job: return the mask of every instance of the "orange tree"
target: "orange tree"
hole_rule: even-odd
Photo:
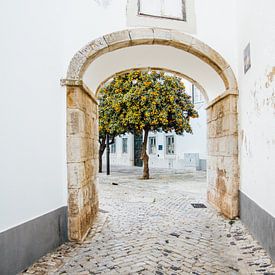
[[[144,164],[143,171],[143,179],[149,179],[149,164],[148,166],[149,157],[147,153],[147,143],[149,131],[162,131],[166,132],[175,131],[176,134],[182,134],[185,132],[192,133],[190,122],[190,118],[198,117],[198,114],[194,108],[190,96],[186,94],[184,84],[180,78],[176,76],[153,70],[142,71],[137,69],[127,73],[115,76],[111,81],[101,88],[99,95],[100,109],[102,113],[99,117],[100,125],[99,124],[100,131],[107,128],[109,133],[114,135],[128,133],[144,134],[141,155]]]

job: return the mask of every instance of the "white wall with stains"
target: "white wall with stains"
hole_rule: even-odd
[[[275,193],[275,108],[275,21],[274,10],[275,6],[273,0],[266,0],[261,3],[257,1],[242,0],[238,2],[238,37],[239,73],[238,77],[240,94],[239,99],[239,124],[240,135],[239,135],[241,191],[274,217],[275,215],[275,205],[274,203]],[[250,43],[251,53],[251,67],[245,75],[244,71],[243,52],[248,43]]]

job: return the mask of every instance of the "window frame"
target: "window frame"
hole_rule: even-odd
[[[126,137],[122,138],[122,154],[128,154],[128,139],[129,138]],[[124,145],[124,141],[126,140],[126,142]],[[123,146],[125,145],[126,147]],[[126,148],[126,151],[125,149]]]
[[[155,155],[157,152],[156,137],[157,136],[150,136],[148,139],[148,148],[149,146],[148,151],[148,153],[151,155]],[[151,142],[149,141],[154,140],[154,148],[156,149],[152,150],[153,147],[151,147]]]
[[[116,154],[116,141],[115,139],[114,143],[113,143],[109,146],[111,147],[110,150],[111,155],[112,154]]]
[[[182,6],[182,18],[172,17],[171,16],[159,15],[161,16],[155,15],[144,13],[141,12],[141,5],[140,1],[142,0],[138,0],[138,16],[144,16],[154,18],[167,19],[171,20],[187,22],[186,9],[186,0],[181,0]],[[159,0],[162,2],[165,0]]]
[[[166,137],[165,135],[165,139],[166,151],[165,149],[166,155],[175,155],[175,135],[167,135]],[[173,142],[172,146],[173,144],[172,150],[173,148],[173,153],[168,152],[168,147],[169,149],[168,144],[168,139],[171,139],[169,138],[173,138]]]
[[[139,15],[138,10],[138,0],[128,0],[127,3],[126,13],[127,15],[127,23],[128,27],[140,27],[145,28],[143,27],[160,28],[178,30],[182,32],[186,32],[190,34],[196,34],[197,29],[196,25],[195,0],[185,0],[186,21],[175,20],[165,19],[167,18],[154,17]]]
[[[194,84],[192,84],[192,103],[195,104],[199,104],[204,103],[205,100],[203,95],[200,90],[196,88]]]

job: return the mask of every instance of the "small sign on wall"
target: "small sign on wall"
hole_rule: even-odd
[[[250,43],[248,43],[248,44],[244,50],[244,72],[246,75],[247,71],[251,68],[251,56],[250,47]]]

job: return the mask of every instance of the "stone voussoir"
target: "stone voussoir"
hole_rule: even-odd
[[[192,41],[191,47],[191,51],[193,52],[197,52],[205,56],[217,65],[222,71],[228,68],[229,66],[229,64],[224,60],[220,54],[210,47],[201,41],[197,39],[194,38]]]
[[[229,67],[226,68],[222,71],[220,75],[222,79],[223,79],[225,83],[228,83],[228,87],[227,89],[229,90],[238,91],[238,86],[235,75],[234,74],[231,68]]]
[[[190,49],[192,42],[193,38],[187,34],[172,30],[171,33],[171,46],[181,49],[188,52]]]
[[[154,28],[153,31],[154,40],[153,43],[156,44],[170,45],[171,43],[171,30],[167,29],[158,28]]]
[[[105,41],[108,46],[110,52],[111,51],[120,48],[129,46],[131,45],[131,41],[128,29],[123,31],[120,31],[109,34],[104,36]]]
[[[131,39],[131,44],[134,45],[151,44],[153,44],[154,38],[154,33],[152,28],[136,28],[138,29],[133,29],[129,30],[129,34]]]

